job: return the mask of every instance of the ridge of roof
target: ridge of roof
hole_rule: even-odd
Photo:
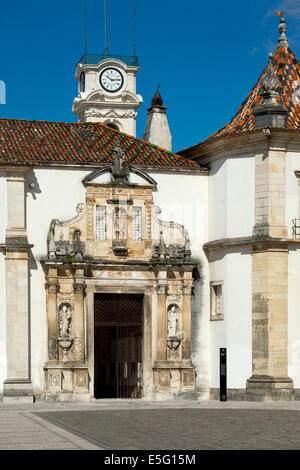
[[[199,164],[178,155],[141,139],[111,128],[100,122],[94,123],[69,122],[57,121],[35,120],[1,117],[0,122],[0,163],[64,163],[91,163],[106,164],[112,161],[112,151],[115,144],[120,141],[127,151],[127,160],[136,165],[151,165],[159,167],[200,168]]]

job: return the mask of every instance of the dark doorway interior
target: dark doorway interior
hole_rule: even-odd
[[[95,349],[94,353],[95,363],[94,386],[94,394],[95,398],[140,398],[142,390],[142,346],[143,324],[143,295],[127,294],[95,294],[94,305]]]

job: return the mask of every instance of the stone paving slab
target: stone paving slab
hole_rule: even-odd
[[[226,409],[151,409],[115,410],[55,411],[39,412],[35,414],[105,449],[124,450],[253,450],[300,450],[300,412],[281,410]]]
[[[62,430],[61,427],[57,427],[47,421],[36,416],[29,411],[4,410],[2,407],[0,410],[0,450],[94,450],[100,448],[84,440],[73,434]]]
[[[229,449],[233,450],[274,449],[300,449],[300,402],[263,402],[259,403],[247,402],[191,401],[180,401],[157,402],[146,400],[115,400],[96,400],[89,403],[51,403],[39,402],[31,404],[26,403],[0,404],[0,450],[105,450],[120,449],[133,450],[137,449],[150,450],[204,450]]]

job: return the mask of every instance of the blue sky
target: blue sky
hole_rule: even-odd
[[[225,124],[234,114],[258,78],[267,61],[269,52],[274,52],[277,43],[279,18],[274,15],[274,11],[280,9],[286,10],[287,34],[291,48],[300,59],[300,2],[296,0],[248,0],[210,1],[192,0],[188,3],[177,0],[136,0],[136,50],[141,68],[137,78],[137,91],[143,96],[144,102],[139,111],[137,121],[137,137],[142,137],[149,105],[158,83],[164,102],[168,108],[168,116],[173,138],[173,151],[178,150],[199,142]],[[72,112],[72,102],[77,93],[77,85],[74,77],[75,65],[84,52],[84,0],[78,0],[11,0],[7,2],[2,0],[0,13],[1,23],[0,31],[1,45],[0,79],[6,82],[6,104],[0,104],[0,117],[7,117],[61,121],[76,121],[76,116]],[[133,50],[133,29],[132,12],[133,0],[108,0],[108,33],[109,49],[112,54],[131,55]],[[88,53],[102,53],[104,49],[104,0],[87,0]]]

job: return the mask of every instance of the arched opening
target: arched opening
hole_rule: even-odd
[[[119,131],[119,129],[117,125],[113,123],[105,123],[106,126],[116,130]]]

